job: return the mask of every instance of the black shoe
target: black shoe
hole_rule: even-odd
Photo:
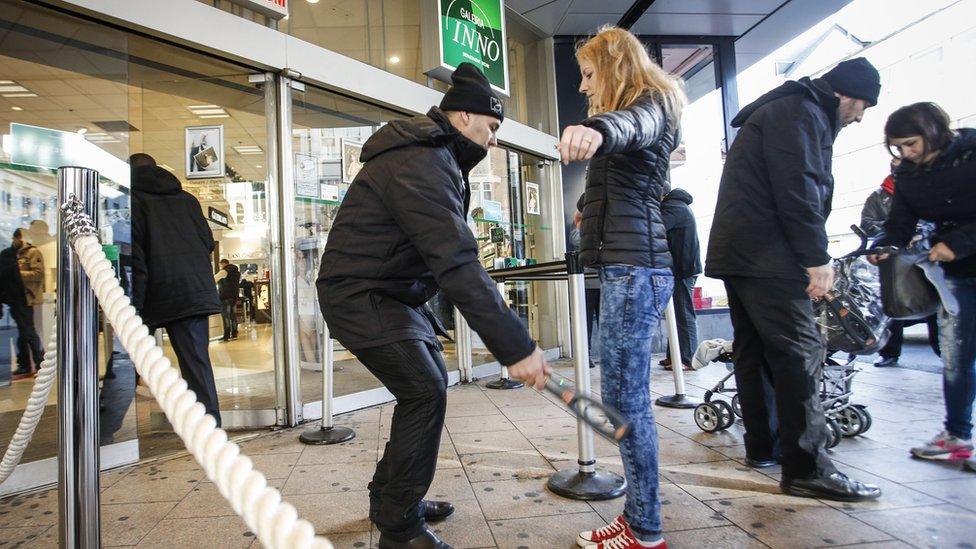
[[[19,367],[12,372],[12,376],[28,376],[33,374],[33,370],[28,367]]]
[[[427,523],[441,521],[452,515],[455,509],[451,502],[441,501],[435,501],[423,500],[421,503],[425,519]]]
[[[389,538],[381,532],[378,547],[380,549],[454,549],[450,545],[441,541],[427,528],[423,533],[405,542],[396,541]]]
[[[770,458],[761,458],[755,459],[746,457],[745,461],[748,466],[755,469],[759,469],[771,467],[778,465],[780,462],[778,459],[769,457]]]
[[[874,363],[874,367],[893,367],[898,366],[898,357],[882,357]]]
[[[879,487],[850,479],[844,474],[837,471],[827,476],[808,479],[783,479],[780,484],[782,491],[786,494],[799,497],[807,497],[847,502],[855,502],[876,499],[882,495]]]

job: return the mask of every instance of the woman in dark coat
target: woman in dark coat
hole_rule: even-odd
[[[945,271],[947,285],[960,304],[958,314],[950,315],[944,310],[939,312],[939,335],[944,377],[943,385],[946,414],[943,431],[929,442],[910,450],[916,458],[940,460],[966,460],[972,457],[973,406],[976,395],[976,130],[967,128],[951,131],[949,116],[934,103],[924,102],[903,107],[892,113],[885,125],[886,142],[893,155],[900,157],[902,162],[895,173],[897,187],[883,232],[876,245],[904,246],[912,239],[919,219],[935,223],[936,231],[928,260],[941,262]]]
[[[667,74],[652,61],[638,38],[624,30],[608,27],[579,47],[576,54],[582,77],[580,91],[588,97],[590,118],[565,129],[559,146],[562,162],[589,160],[582,211],[581,260],[584,266],[597,268],[601,279],[600,329],[603,402],[619,410],[633,427],[631,435],[619,444],[627,485],[624,514],[605,527],[580,533],[579,545],[597,547],[602,541],[617,549],[666,546],[662,537],[658,480],[657,436],[649,391],[651,339],[673,290],[672,262],[659,207],[667,186],[670,155],[677,143],[678,123],[686,99],[679,80]]]

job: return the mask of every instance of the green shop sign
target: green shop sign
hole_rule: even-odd
[[[425,16],[425,65],[428,75],[449,82],[451,73],[460,63],[469,62],[481,69],[496,90],[507,96],[509,92],[507,49],[504,14],[504,0],[427,0],[424,11],[428,14],[436,13],[436,24],[433,17]],[[437,33],[428,31],[435,23],[437,27]],[[429,53],[436,53],[436,59],[431,59]],[[436,38],[436,45],[429,43]]]

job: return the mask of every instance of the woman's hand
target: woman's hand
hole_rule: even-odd
[[[561,140],[557,147],[560,153],[560,159],[563,164],[567,164],[571,162],[588,160],[593,157],[596,152],[603,143],[603,137],[601,133],[591,128],[581,125],[567,126],[563,132]]]
[[[878,263],[885,260],[889,258],[890,254],[885,253],[881,254],[875,254],[867,255],[866,258],[872,265],[878,265]]]
[[[940,242],[933,246],[928,255],[929,262],[950,262],[956,260],[956,255],[952,249],[947,246],[944,242]]]

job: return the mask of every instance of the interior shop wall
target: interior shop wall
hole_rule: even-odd
[[[574,55],[576,42],[575,37],[555,37],[554,42],[554,53],[558,123],[557,137],[561,135],[564,128],[578,123],[587,117],[587,104],[584,96],[578,91],[580,83],[580,72]],[[561,165],[561,173],[563,188],[563,219],[566,236],[566,246],[568,251],[577,249],[569,236],[578,199],[585,189],[585,175],[586,163],[577,162],[567,165]]]

